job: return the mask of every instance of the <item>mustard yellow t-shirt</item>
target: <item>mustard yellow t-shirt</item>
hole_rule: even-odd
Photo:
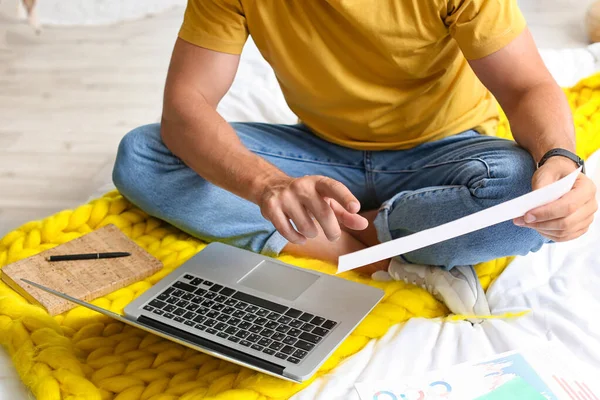
[[[404,149],[470,129],[489,134],[497,122],[495,100],[472,71],[466,60],[481,58],[499,50],[510,42],[524,30],[526,24],[515,0],[189,0],[179,37],[188,42],[215,51],[240,54],[249,33],[264,57],[273,68],[287,102],[292,111],[319,136],[331,142],[361,150]]]

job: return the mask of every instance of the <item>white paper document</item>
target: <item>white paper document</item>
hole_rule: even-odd
[[[397,239],[393,240],[355,252],[344,255],[339,257],[337,273],[348,271],[356,268],[419,249],[503,222],[517,218],[534,209],[557,200],[571,190],[582,168],[580,168],[562,179],[550,185],[517,198],[489,208],[448,223]]]
[[[600,392],[597,381],[598,371],[592,370],[590,366],[582,363],[572,354],[554,343],[546,343],[541,346],[503,353],[478,361],[461,364],[448,368],[427,373],[422,376],[402,377],[386,381],[356,382],[355,386],[361,400],[584,400],[599,400]]]

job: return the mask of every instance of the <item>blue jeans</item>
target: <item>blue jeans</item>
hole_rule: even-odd
[[[483,136],[472,130],[402,151],[358,151],[333,144],[316,137],[305,125],[280,125],[253,123],[233,123],[233,127],[246,147],[291,176],[325,175],[341,182],[359,199],[363,210],[380,209],[375,223],[380,241],[387,241],[442,224],[520,196],[531,190],[531,179],[535,169],[532,156],[513,142],[493,137]],[[161,140],[159,124],[141,126],[127,134],[121,142],[113,175],[114,184],[124,196],[150,214],[167,222],[204,241],[218,241],[272,256],[279,254],[288,241],[261,214],[258,206],[207,182],[168,150]],[[469,265],[509,255],[523,255],[540,249],[547,241],[534,230],[518,227],[510,221],[402,255],[407,262],[452,268],[457,265]]]

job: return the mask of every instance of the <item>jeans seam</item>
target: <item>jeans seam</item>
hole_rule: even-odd
[[[333,162],[328,162],[319,160],[309,159],[272,153],[264,151],[251,149],[249,147],[249,150],[256,154],[260,154],[262,155],[269,156],[277,158],[286,159],[312,164],[317,164],[342,167],[356,169],[361,170],[365,169],[359,165],[355,165]]]
[[[486,168],[488,178],[492,178],[491,174],[491,170],[489,165],[484,159],[476,157],[469,157],[461,159],[452,160],[436,163],[428,164],[416,169],[396,170],[383,170],[373,169],[372,172],[383,173],[412,173],[417,172],[423,169],[432,168],[445,165],[468,161],[478,161],[482,163]]]

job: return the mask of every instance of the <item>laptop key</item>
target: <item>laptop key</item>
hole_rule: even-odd
[[[225,287],[219,292],[222,294],[226,296],[229,296],[236,292],[234,291],[236,290],[229,288]]]
[[[213,284],[213,282],[206,280],[203,283],[203,285],[208,286],[212,286]]]
[[[157,296],[157,299],[162,301],[166,301],[170,296],[166,293],[161,293],[161,294]]]
[[[291,346],[287,345],[280,350],[283,354],[290,355],[295,351],[295,348]]]
[[[219,314],[218,312],[213,310],[209,310],[205,315],[210,318],[216,318]]]
[[[271,349],[276,350],[280,350],[284,345],[282,343],[278,342],[274,342],[269,345],[270,350]]]
[[[286,359],[287,357],[287,355],[280,352],[281,353],[277,353],[276,352],[275,357],[282,359]]]
[[[175,289],[171,287],[167,288],[165,291],[164,290],[162,294],[167,295],[169,295],[175,291]]]
[[[293,354],[294,357],[301,359],[305,357],[308,353],[307,351],[300,349],[296,349],[294,353]]]
[[[268,309],[275,312],[283,313],[287,311],[288,307],[254,296],[241,292],[237,292],[231,297],[240,300],[253,305]]]
[[[257,333],[261,331],[263,328],[261,326],[257,325],[252,325],[248,330],[253,333]]]
[[[185,319],[179,316],[175,316],[174,319],[177,322],[184,323],[185,321]]]
[[[258,343],[259,345],[263,346],[267,346],[272,343],[272,340],[270,339],[265,338],[261,338]]]
[[[254,313],[259,310],[259,307],[253,305],[249,305],[246,309],[245,311],[249,313]]]
[[[184,278],[188,280],[192,280],[194,277],[191,275],[187,274],[183,276],[185,277]]]
[[[236,303],[234,307],[240,310],[244,310],[247,306],[247,304],[243,302],[240,301]]]
[[[249,332],[242,330],[240,330],[234,335],[240,338],[245,339],[249,334]]]
[[[321,328],[322,327],[316,327],[310,332],[312,333],[319,336],[325,336],[329,331],[329,330]]]
[[[290,345],[292,345],[296,343],[297,339],[291,336],[287,336],[281,341],[284,343]]]
[[[276,331],[283,333],[287,333],[291,328],[289,326],[283,325],[281,325],[276,328]]]
[[[203,298],[199,296],[195,296],[191,301],[196,304],[199,304],[203,302],[204,300]]]
[[[214,335],[218,333],[218,331],[212,328],[207,328],[206,331],[207,333],[212,334]]]
[[[273,321],[268,321],[264,326],[269,329],[275,329],[280,325]]]
[[[219,332],[218,334],[217,332],[217,336],[222,338],[226,339],[229,335],[223,332]]]
[[[211,299],[211,300],[217,297],[217,294],[213,292],[208,292],[203,295],[203,298],[207,299]]]
[[[209,310],[209,309],[205,307],[201,307],[201,306],[195,311],[199,314],[205,315]]]
[[[318,343],[321,339],[321,337],[305,332],[304,332],[299,336],[301,340],[302,339],[312,343]]]
[[[276,321],[283,324],[287,324],[292,321],[292,318],[291,318],[287,316],[282,316]]]
[[[241,340],[237,337],[233,336],[229,336],[227,340],[231,341],[235,343],[237,343]]]
[[[302,341],[304,340],[299,340],[294,346],[303,350],[308,351],[312,350],[314,348],[314,344],[308,342]]]
[[[248,341],[253,342],[253,343],[258,341],[260,338],[260,336],[256,334],[250,334],[247,338]]]
[[[194,292],[196,289],[196,287],[187,283],[186,283],[179,281],[175,283],[172,286],[185,291],[190,292]]]
[[[184,314],[184,318],[192,320],[193,319],[197,316],[196,315],[194,312],[188,311],[188,312]]]
[[[309,322],[312,323],[314,325],[318,326],[325,322],[325,318],[319,317],[320,316],[316,316]]]
[[[184,294],[181,298],[185,300],[189,300],[188,301],[194,298],[195,296],[195,295],[191,293],[188,293]]]
[[[220,312],[227,314],[231,314],[236,310],[233,307],[227,306]]]
[[[314,328],[314,325],[313,325],[309,323],[304,323],[300,328],[301,330],[309,332]]]
[[[186,292],[179,289],[176,289],[172,294],[172,296],[176,297],[180,297],[184,295]]]
[[[301,320],[295,319],[288,323],[289,326],[296,328],[298,328],[303,325],[303,322]]]
[[[282,341],[285,337],[285,335],[281,333],[276,332],[276,333],[271,336],[272,339],[276,341]]]
[[[269,355],[274,355],[276,352],[273,350],[269,348],[265,348],[263,351],[263,353],[265,353]]]
[[[231,299],[229,299],[224,303],[228,306],[233,306],[238,303],[237,302],[236,300],[229,298]]]
[[[158,315],[163,315],[164,313],[164,311],[159,309],[154,309],[153,313],[157,314]]]
[[[256,318],[257,320],[257,316],[252,314],[247,314],[242,318],[246,321],[253,322]]]
[[[154,308],[148,305],[147,305],[143,307],[144,310],[152,312],[154,309]]]
[[[180,301],[180,299],[176,297],[172,296],[170,297],[165,301],[170,304],[175,304]]]
[[[201,323],[205,321],[207,318],[207,317],[200,315],[199,315],[192,320],[198,323]]]
[[[237,318],[241,318],[245,316],[246,315],[245,312],[244,312],[240,310],[237,310],[233,312],[232,315]]]
[[[273,312],[271,313],[267,316],[268,319],[273,320],[277,320],[280,316],[280,314]]]
[[[251,347],[253,350],[260,351],[263,349],[263,346],[257,345],[258,344],[253,344]]]
[[[206,289],[201,288],[197,289],[194,293],[195,294],[199,296],[200,296],[204,295],[207,291]]]
[[[321,326],[322,328],[327,329],[331,329],[337,325],[337,322],[330,320],[326,320]]]
[[[167,305],[164,309],[164,311],[169,312],[169,313],[172,312],[177,309],[177,306],[170,304],[171,305]]]
[[[214,284],[209,290],[215,292],[219,292],[223,287],[223,286],[218,284]]]
[[[265,318],[261,317],[258,317],[254,322],[255,324],[262,325],[266,324],[266,323],[270,321]]]
[[[215,320],[211,319],[206,319],[208,320],[204,321],[203,325],[207,326],[208,327],[213,327],[217,322]]]
[[[195,322],[188,320],[184,322],[185,325],[192,326],[192,327],[195,326]]]
[[[300,317],[299,318],[300,320],[306,322],[310,321],[310,320],[315,316],[309,313],[305,313]]]
[[[252,343],[246,340],[241,340],[239,343],[244,346],[246,347],[250,347],[252,344]]]
[[[222,295],[219,295],[215,297],[214,300],[220,303],[224,303],[228,298],[226,296]]]
[[[156,299],[153,299],[149,304],[149,306],[156,308],[157,308],[161,309],[167,305],[168,304],[164,302]]]
[[[206,326],[199,324],[198,323],[195,327],[197,328],[195,329],[198,329],[202,331],[206,330]]]
[[[244,329],[246,330],[250,328],[252,324],[248,322],[244,321],[242,321],[237,325],[240,329]]]
[[[228,334],[233,335],[238,332],[239,329],[235,327],[230,326],[224,331]]]
[[[288,361],[294,364],[298,364],[300,361],[300,360],[294,357],[288,357],[287,360]]]
[[[231,318],[228,322],[229,325],[233,326],[237,326],[238,324],[241,320],[238,318]]]
[[[298,318],[301,314],[302,316],[302,311],[295,309],[291,308],[284,314],[292,318]]]
[[[205,300],[202,304],[202,306],[206,307],[210,307],[214,305],[215,303],[214,301],[210,300]]]
[[[220,322],[216,324],[214,328],[219,331],[221,331],[225,330],[228,326],[227,324]]]
[[[166,313],[165,312],[164,317],[171,319],[172,319],[176,316],[170,313]]]
[[[275,332],[269,329],[263,329],[260,333],[261,336],[265,337],[269,337]]]
[[[262,308],[255,312],[257,316],[263,317],[267,316],[270,312],[269,310]]]
[[[177,305],[178,306],[183,308],[187,307],[188,304],[189,306],[189,302],[184,300],[182,300],[178,302]]]
[[[224,304],[217,303],[211,307],[212,309],[217,311],[221,311],[225,306]]]
[[[196,304],[191,304],[187,306],[186,309],[190,311],[195,311],[200,307]]]
[[[200,278],[195,278],[189,283],[192,285],[197,286],[201,284],[203,280]]]
[[[216,317],[217,320],[222,322],[226,322],[229,318],[226,314],[221,314]]]
[[[298,337],[302,332],[301,330],[294,328],[292,328],[287,334],[294,337]]]

